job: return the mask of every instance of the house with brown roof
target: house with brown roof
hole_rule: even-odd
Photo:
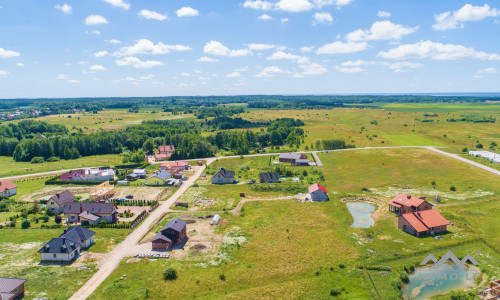
[[[187,222],[177,217],[176,219],[169,221],[155,236],[152,240],[152,250],[167,250],[172,248],[172,246],[180,244],[184,241],[187,235],[186,228]]]
[[[6,179],[7,180],[4,180],[0,181],[0,196],[7,197],[9,197],[15,195],[17,192],[17,185],[12,182],[11,181]]]
[[[279,156],[279,162],[283,162],[290,163],[293,165],[309,165],[309,162],[306,155],[298,153],[281,153]]]
[[[157,153],[160,154],[171,154],[175,151],[175,147],[172,145],[161,145],[163,146],[159,146],[158,149]]]
[[[0,277],[0,299],[3,300],[10,300],[19,299],[23,298],[24,293],[25,289],[24,290],[24,285],[27,280],[26,279],[14,278]]]
[[[329,200],[329,199],[326,188],[323,186],[317,183],[316,183],[308,187],[310,196],[312,201],[325,201]]]
[[[66,190],[65,191],[58,193],[53,196],[47,201],[46,205],[50,212],[57,214],[59,214],[63,212],[65,207],[67,203],[72,202],[75,198],[75,197],[70,191]]]
[[[433,208],[433,204],[425,200],[425,197],[419,197],[421,198],[414,197],[410,195],[404,194],[402,193],[397,196],[391,200],[388,204],[389,204],[389,211],[393,212],[399,215],[407,213],[420,211],[429,210]]]
[[[221,168],[212,176],[211,180],[212,184],[230,184],[235,183],[235,172],[233,171],[226,170],[225,168]]]
[[[398,216],[398,228],[406,232],[418,237],[426,235],[432,235],[447,232],[447,226],[451,223],[443,217],[438,211],[433,209],[427,210],[405,213]]]
[[[191,167],[187,161],[173,161],[171,162],[167,162],[162,164],[161,167],[163,169],[167,169],[178,168],[181,170],[187,170]]]
[[[97,225],[103,220],[109,223],[115,223],[118,219],[117,208],[116,204],[112,203],[92,202],[70,202],[65,205],[64,211],[64,215],[66,216],[68,223],[72,223],[79,222],[83,225]]]

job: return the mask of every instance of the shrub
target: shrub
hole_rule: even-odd
[[[480,143],[479,142],[476,146],[476,148],[481,149],[483,148],[483,145]]]
[[[401,281],[406,284],[409,282],[409,277],[407,272],[402,271],[399,273]]]
[[[56,156],[51,156],[53,157],[50,157],[45,161],[50,162],[55,162],[60,161],[60,158]]]
[[[454,186],[450,186],[450,191],[456,191],[456,187]]]
[[[62,217],[60,216],[56,216],[55,218],[55,222],[56,224],[60,224],[62,221]]]
[[[468,153],[468,148],[464,147],[462,150],[462,152],[466,153],[467,151]]]
[[[343,287],[341,288],[334,288],[330,290],[330,296],[336,296],[341,294],[345,289]]]
[[[193,183],[193,187],[199,187],[199,184],[195,183],[194,185]]]
[[[226,280],[226,276],[223,274],[221,274],[220,273],[219,278],[221,281],[225,281]]]
[[[33,157],[31,161],[31,165],[32,164],[44,163],[45,162],[43,157]]]
[[[26,219],[22,221],[21,226],[22,229],[26,229],[30,227],[30,221]]]
[[[171,268],[168,268],[163,271],[163,276],[165,280],[173,280],[177,279],[177,271],[175,269]]]

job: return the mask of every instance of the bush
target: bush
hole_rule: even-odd
[[[407,272],[401,271],[399,275],[400,275],[400,278],[403,283],[407,284],[409,281],[409,277]]]
[[[60,216],[56,216],[55,218],[55,222],[56,224],[60,224],[62,221],[62,217]]]
[[[226,280],[226,276],[223,274],[221,274],[220,273],[219,278],[221,281],[225,281]]]
[[[450,186],[450,191],[456,191],[456,187],[454,186]]]
[[[33,157],[31,161],[31,165],[32,164],[44,163],[45,162],[43,157]]]
[[[483,144],[479,143],[476,145],[476,148],[481,149],[483,148]]]
[[[464,147],[462,150],[462,152],[467,153],[468,152],[468,148]]]
[[[177,279],[177,271],[175,269],[171,268],[168,268],[163,271],[163,276],[165,280],[173,280]]]
[[[193,187],[199,187],[199,184],[195,183],[194,182]]]
[[[21,226],[22,229],[26,229],[30,227],[30,221],[26,219],[22,221]]]
[[[336,296],[341,294],[344,290],[344,288],[333,288],[335,289],[331,289],[330,292],[330,296]]]
[[[60,161],[60,158],[56,156],[51,156],[53,157],[50,157],[45,161],[50,162],[55,162]]]

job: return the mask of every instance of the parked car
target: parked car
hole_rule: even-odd
[[[128,199],[132,199],[135,197],[132,195],[128,195],[124,198]]]
[[[249,184],[254,184],[254,181],[252,180],[250,180],[246,183]]]

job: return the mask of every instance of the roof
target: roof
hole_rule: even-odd
[[[234,177],[235,175],[235,171],[230,171],[223,168],[220,168],[219,171],[217,171],[214,175],[214,176],[218,174],[222,175],[224,177]]]
[[[72,226],[68,228],[64,230],[64,233],[59,237],[61,237],[64,235],[72,234],[74,233],[78,235],[79,241],[83,241],[82,242],[89,239],[96,234],[92,231],[84,227],[80,226]]]
[[[179,218],[177,218],[170,221],[163,227],[161,231],[167,230],[168,229],[172,229],[178,232],[181,232],[186,226],[187,222]]]
[[[52,200],[58,204],[59,206],[64,205],[69,202],[73,201],[75,198],[75,197],[70,191],[66,190],[64,191],[56,194],[49,199]]]
[[[5,293],[7,294],[16,289],[27,281],[26,279],[14,278],[0,277],[0,293]],[[11,298],[6,298],[9,299]]]
[[[162,240],[167,242],[171,242],[171,240],[160,232],[158,232],[152,240],[152,242],[154,242],[158,240]]]
[[[293,159],[298,160],[296,159],[301,159],[301,154],[299,153],[281,153],[279,156],[280,159]]]
[[[428,210],[403,214],[400,217],[404,218],[416,231],[421,232],[427,231],[434,227],[449,225],[451,223],[443,217],[437,210],[432,209]]]
[[[259,178],[263,180],[279,180],[279,173],[277,172],[262,172],[260,173],[259,174]]]
[[[80,214],[79,213],[79,218],[81,218],[86,219],[92,221],[96,221],[101,217],[92,214],[86,211],[85,211]]]
[[[166,180],[172,176],[172,174],[166,171],[162,170],[158,172],[147,178],[148,179],[155,177],[165,181]]]
[[[9,180],[3,180],[1,181],[0,182],[0,193],[5,192],[3,191],[10,190],[16,188],[18,186]]]
[[[175,149],[176,148],[172,145],[162,145],[164,146],[159,146],[158,151],[158,152],[162,153],[160,152],[173,152]]]
[[[325,187],[317,183],[314,184],[308,187],[309,191],[309,193],[311,193],[315,192],[319,190],[325,193],[327,193],[327,191]]]
[[[54,238],[52,239],[41,248],[38,252],[39,253],[70,253],[79,248],[81,244],[80,243],[76,241],[70,240],[64,237],[57,237],[59,238]]]
[[[171,168],[176,167],[183,167],[189,165],[189,163],[185,161],[171,161],[173,162],[168,162],[161,165],[161,167]]]
[[[74,170],[69,173],[65,173],[60,176],[59,180],[66,181],[72,180],[70,179],[73,177],[80,177],[84,175],[85,175],[85,170]]]
[[[73,202],[69,202],[64,209],[64,214],[79,214],[85,211],[94,214],[102,215],[103,214],[112,214],[117,206],[113,203],[90,202],[83,202],[79,203]]]
[[[417,207],[422,204],[425,200],[421,198],[414,197],[410,195],[404,194],[402,193],[397,196],[388,203],[398,207],[405,206],[409,207],[413,206]]]
[[[141,175],[142,174],[146,174],[146,170],[144,169],[134,169],[132,174],[137,174]]]
[[[14,298],[11,298],[17,294],[11,293],[0,292],[0,300],[11,300]]]
[[[155,154],[155,158],[157,159],[162,158],[168,158],[172,155],[169,153],[165,153],[167,154]]]

